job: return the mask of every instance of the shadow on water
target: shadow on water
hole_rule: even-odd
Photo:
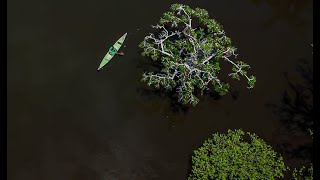
[[[312,139],[309,134],[309,129],[313,129],[313,75],[312,66],[304,59],[300,59],[300,63],[298,67],[297,66],[297,71],[302,79],[302,83],[293,83],[297,81],[290,80],[289,75],[285,73],[285,77],[288,83],[289,88],[283,92],[283,96],[281,101],[279,105],[273,104],[267,104],[267,107],[271,108],[274,114],[278,116],[280,120],[281,126],[277,131],[285,137],[274,138],[279,142],[276,148],[282,153],[288,156],[288,158],[305,160],[310,162],[312,159]]]
[[[265,28],[269,28],[273,26],[276,22],[283,21],[287,23],[292,27],[293,27],[296,32],[300,33],[304,33],[306,22],[303,18],[303,15],[308,9],[312,4],[312,0],[284,0],[280,1],[276,0],[249,0],[252,2],[257,5],[258,5],[264,2],[272,9],[272,15],[265,21],[264,26]]]
[[[173,113],[180,113],[187,114],[192,106],[190,105],[183,105],[182,103],[178,102],[178,96],[175,90],[168,91],[147,86],[146,83],[141,82],[140,86],[136,87],[136,92],[140,95],[144,97],[147,97],[148,101],[156,98],[160,99],[164,99],[168,98],[169,100],[170,111]],[[159,61],[154,61],[145,57],[137,59],[136,60],[138,63],[136,67],[138,69],[142,69],[141,74],[144,72],[149,72],[153,71],[155,72],[159,72],[163,66]],[[204,91],[202,95],[200,91],[201,90],[195,89],[194,94],[200,99],[199,104],[203,98],[208,97],[212,98],[214,100],[219,100],[223,97],[219,95],[219,94],[212,91],[213,90],[205,91]],[[231,91],[230,93],[233,99],[237,100],[240,94],[239,91]],[[210,87],[211,90],[214,87]]]
[[[152,87],[149,88],[145,86],[141,86],[136,89],[137,93],[142,96],[146,97],[149,99],[157,98],[164,99],[169,99],[170,109],[172,113],[181,113],[185,114],[189,111],[190,107],[191,106],[181,104],[178,100],[176,93],[173,91],[168,91],[156,89],[152,89]]]
[[[287,130],[293,131],[308,132],[308,129],[312,129],[313,121],[313,78],[312,66],[308,65],[306,61],[302,59],[301,62],[301,66],[298,66],[297,70],[301,76],[303,78],[304,82],[300,84],[295,84],[289,79],[288,74],[284,75],[288,83],[289,89],[284,91],[282,99],[280,105],[270,104],[266,105],[271,108],[275,114],[279,116],[282,123],[289,129]]]
[[[74,180],[83,179],[87,179],[98,180],[102,178],[97,174],[97,172],[95,170],[84,167],[79,167],[76,171],[77,173],[70,179]],[[110,179],[112,178],[107,178]]]
[[[153,87],[148,87],[145,82],[141,82],[139,86],[136,88],[136,92],[141,96],[145,97],[149,100],[151,100],[155,98],[164,99],[168,99],[169,101],[170,111],[173,113],[181,113],[185,114],[189,111],[190,107],[189,105],[184,105],[179,102],[178,101],[177,93],[173,90],[172,91],[168,91],[160,89],[157,89]],[[155,72],[159,72],[163,66],[160,61],[154,61],[146,57],[142,57],[142,58],[137,59],[138,64],[137,64],[136,68],[141,70],[141,76],[143,72],[150,72],[154,71]]]
[[[288,157],[294,159],[310,160],[313,158],[312,153],[313,145],[310,143],[302,145],[296,146],[293,145],[289,143],[283,143],[277,147],[282,153],[287,154]]]
[[[224,98],[218,94],[212,91],[213,87],[210,87],[210,91],[205,91],[201,95],[201,90],[195,89],[194,95],[199,98],[199,103],[194,108],[191,104],[184,105],[178,101],[178,95],[175,89],[168,91],[161,89],[157,89],[153,87],[148,86],[146,82],[139,82],[136,88],[136,92],[139,97],[148,108],[152,108],[152,110],[164,115],[167,120],[169,131],[173,129],[178,126],[180,126],[185,123],[186,118],[191,110],[195,108],[206,101],[208,101],[212,104],[216,104]],[[137,64],[136,67],[140,73],[138,73],[140,77],[138,79],[142,79],[142,73],[147,71],[148,72],[152,71],[159,72],[161,68],[161,63],[150,60],[146,58],[141,57],[136,59]],[[234,102],[239,98],[240,92],[236,90],[230,90],[229,94],[232,98]],[[231,112],[227,111],[227,116],[229,116]]]

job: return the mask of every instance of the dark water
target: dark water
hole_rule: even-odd
[[[294,84],[305,86],[297,67],[302,67],[300,60],[304,59],[312,69],[312,47],[313,35],[312,0],[260,0],[217,1],[213,0],[179,1],[122,0],[116,1],[71,1],[9,0],[8,5],[8,168],[8,180],[49,180],[160,179],[186,179],[193,150],[199,147],[212,133],[219,132],[223,133],[230,129],[241,128],[246,131],[255,132],[283,155],[287,164],[294,167],[310,161],[310,137],[298,129],[292,131],[287,128],[288,122],[281,121],[281,117],[268,104],[278,107],[284,106],[281,102],[285,91],[291,90],[288,81]],[[198,7],[207,9],[210,15],[223,25],[227,34],[238,48],[239,57],[252,66],[251,72],[257,76],[257,86],[252,90],[247,90],[244,81],[238,82],[225,78],[232,85],[231,93],[220,99],[215,99],[209,96],[202,97],[198,105],[185,111],[173,107],[168,96],[155,93],[140,82],[141,76],[146,67],[142,61],[137,45],[150,30],[150,25],[158,22],[160,16],[175,2],[187,4],[194,8]],[[127,31],[126,48],[121,49],[127,55],[115,58],[98,74],[96,69],[109,46]]]

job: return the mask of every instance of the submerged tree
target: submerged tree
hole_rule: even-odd
[[[231,45],[231,40],[226,35],[220,24],[213,19],[209,19],[208,11],[197,8],[193,11],[189,6],[180,4],[173,4],[168,12],[164,13],[160,20],[159,24],[151,27],[161,30],[160,32],[146,36],[139,46],[143,49],[142,55],[151,57],[155,61],[160,61],[162,65],[161,72],[144,72],[142,81],[147,82],[150,87],[152,85],[159,89],[162,87],[167,90],[176,90],[178,94],[178,101],[184,104],[191,104],[194,106],[198,103],[199,99],[194,95],[196,88],[201,90],[201,94],[212,85],[212,90],[223,96],[228,92],[229,84],[221,81],[218,76],[220,70],[220,61],[222,60],[231,63],[233,72],[228,75],[235,79],[240,80],[240,76],[244,76],[248,83],[248,88],[253,88],[255,84],[256,80],[255,76],[251,76],[247,75],[247,70],[251,67],[243,61],[234,61],[230,58],[237,56],[235,47]],[[194,20],[198,20],[199,23],[196,26]]]
[[[192,159],[192,170],[188,180],[200,180],[219,179],[223,180],[232,179],[272,179],[279,178],[284,176],[283,172],[290,168],[285,166],[282,156],[278,154],[268,145],[256,135],[251,133],[246,133],[251,137],[249,142],[243,140],[243,136],[245,133],[241,130],[228,130],[228,134],[218,134],[220,133],[213,134],[213,137],[206,140],[202,147],[197,150],[195,150]]]

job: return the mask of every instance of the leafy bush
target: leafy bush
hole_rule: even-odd
[[[228,130],[228,134],[218,134],[220,133],[213,134],[213,137],[205,141],[202,147],[195,151],[192,160],[193,165],[191,174],[189,176],[188,180],[203,180],[216,179],[227,180],[236,179],[234,180],[249,179],[259,180],[263,179],[270,180],[284,176],[283,172],[284,172],[289,168],[284,165],[282,156],[277,154],[274,150],[255,134],[250,133],[246,133],[250,138],[250,142],[243,141],[243,136],[245,133],[241,130]]]

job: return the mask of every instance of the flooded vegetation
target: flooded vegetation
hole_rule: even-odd
[[[294,168],[299,169],[312,163],[312,136],[308,133],[312,127],[313,99],[312,75],[313,59],[312,50],[313,34],[312,1],[274,1],[270,0],[208,1],[123,1],[45,1],[33,0],[29,1],[11,0],[8,4],[8,96],[7,109],[8,123],[8,180],[42,180],[57,179],[61,180],[152,179],[187,179],[191,171],[193,152],[215,133],[226,134],[228,130],[241,129],[245,132],[255,133],[283,157],[283,162],[292,169],[284,175],[288,178]],[[221,24],[239,53],[237,58],[242,59],[251,66],[250,73],[257,77],[257,83],[253,89],[248,90],[242,81],[233,81],[228,73],[221,72],[221,80],[230,83],[229,93],[221,97],[211,92],[205,92],[195,107],[178,104],[175,92],[164,92],[153,88],[140,81],[145,69],[158,71],[157,66],[141,55],[140,41],[152,31],[151,25],[155,25],[173,3],[182,3],[194,8],[205,8],[211,17]],[[103,57],[114,42],[127,31],[128,35],[121,50],[126,55],[114,57],[99,73],[96,70]],[[231,64],[221,64],[221,69],[233,69]]]

